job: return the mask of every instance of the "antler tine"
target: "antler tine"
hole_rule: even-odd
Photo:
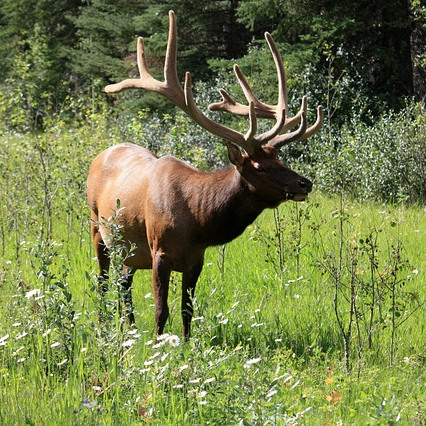
[[[173,11],[169,11],[169,33],[165,60],[164,73],[164,82],[160,81],[152,77],[147,64],[143,40],[142,36],[138,38],[137,49],[137,60],[140,78],[136,79],[126,79],[119,83],[109,85],[105,87],[105,92],[109,94],[116,93],[129,89],[141,89],[158,93],[164,96],[185,112],[187,112],[187,107],[185,103],[185,97],[183,89],[178,80],[176,61],[177,53],[177,37],[176,18]]]
[[[143,39],[142,37],[138,37],[137,42],[137,62],[139,73],[141,80],[145,75],[146,77],[150,76],[149,68],[147,63]]]
[[[284,107],[287,111],[288,105],[288,98],[287,85],[284,65],[281,56],[275,43],[272,37],[269,32],[265,32],[265,38],[268,44],[270,50],[277,70],[278,82],[278,106],[277,104],[278,111]]]
[[[268,131],[265,132],[257,137],[257,139],[260,143],[260,145],[264,145],[265,144],[271,140],[276,136],[282,132],[282,128],[284,127],[286,118],[285,115],[285,109],[283,108],[277,118],[277,120],[273,128]]]
[[[273,147],[278,150],[280,147],[293,141],[298,140],[303,136],[306,131],[307,125],[306,115],[307,111],[307,100],[306,95],[302,97],[301,107],[298,114],[295,116],[299,117],[300,125],[298,129],[292,132],[288,133],[281,134],[277,136],[268,142],[268,145]]]
[[[168,41],[165,60],[164,73],[164,78],[166,83],[173,85],[180,86],[177,71],[177,28],[176,19],[174,11],[170,10],[169,13],[169,30]]]
[[[250,125],[249,129],[245,135],[244,138],[248,143],[252,143],[256,141],[255,136],[257,132],[257,118],[255,110],[255,106],[253,101],[249,101],[249,106],[250,112],[249,110]],[[262,144],[258,143],[258,147]]]
[[[321,129],[323,122],[323,111],[322,106],[318,106],[317,109],[317,117],[316,121],[312,126],[308,128],[304,134],[298,139],[300,140],[304,140],[308,138],[319,131]]]
[[[302,104],[301,108],[299,112],[295,117],[300,117],[301,123],[297,130],[289,133],[282,134],[269,141],[268,145],[272,146],[278,149],[282,146],[294,141],[300,141],[304,140],[308,138],[314,134],[319,131],[323,123],[323,113],[322,106],[318,106],[317,111],[317,118],[315,123],[311,127],[307,128],[307,121],[306,117],[307,111],[307,100],[305,95],[302,99]]]
[[[255,134],[257,130],[257,119],[253,103],[251,103],[249,116],[250,122],[250,126],[249,130],[245,135],[228,127],[222,125],[212,120],[199,110],[195,102],[191,86],[191,76],[189,72],[186,72],[184,90],[185,96],[185,100],[187,107],[187,113],[195,122],[213,134],[244,149],[247,153],[252,154],[260,145],[256,140]]]
[[[145,86],[149,86],[152,84],[151,80],[155,81],[150,74],[146,59],[144,45],[142,37],[138,37],[137,44],[137,61],[139,73],[139,79],[126,79],[119,83],[107,85],[104,90],[109,94],[118,93],[124,90],[135,88],[145,88]]]
[[[238,81],[248,102],[253,101],[257,113],[259,117],[266,118],[276,118],[276,107],[266,104],[262,102],[257,98],[242,72],[236,63],[233,68]]]
[[[305,117],[307,114],[307,97],[303,95],[301,103],[301,107],[298,113],[294,116],[290,118],[287,118],[286,122],[281,131],[280,134],[284,134],[290,129],[294,127],[301,122],[302,113],[305,113]]]
[[[306,114],[303,110],[300,115],[301,123],[298,129],[295,131],[277,136],[273,139],[269,141],[268,145],[273,147],[278,150],[283,146],[289,143],[297,140],[301,140],[306,131],[307,125]]]
[[[263,118],[274,119],[276,115],[276,106],[266,104],[262,102],[257,98],[237,64],[234,64],[234,72],[246,98],[249,102],[253,101],[256,112],[258,118]],[[236,115],[245,116],[249,116],[249,106],[239,103],[232,98],[225,89],[222,88],[218,90],[222,97],[222,101],[220,102],[210,104],[207,108],[211,111],[224,111]]]

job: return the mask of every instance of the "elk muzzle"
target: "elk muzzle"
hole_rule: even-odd
[[[307,197],[307,195],[311,192],[313,184],[311,181],[305,178],[301,177],[297,182],[297,192],[285,192],[286,200],[299,201],[304,201]]]

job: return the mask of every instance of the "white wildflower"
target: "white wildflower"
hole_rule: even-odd
[[[20,322],[15,322],[17,323],[13,323],[12,326],[14,327],[18,327],[22,325],[22,323]]]
[[[157,337],[157,341],[163,341],[168,339],[170,335],[167,333],[163,334],[162,334],[158,336]]]
[[[262,358],[260,355],[259,357],[248,360],[246,362],[244,365],[244,368],[248,368],[252,365],[256,364],[260,362]]]
[[[45,337],[51,333],[51,329],[47,329],[42,335],[42,337]]]
[[[64,365],[68,360],[66,357],[65,359],[58,363],[57,365],[60,366]]]
[[[197,396],[200,398],[204,398],[207,394],[207,393],[206,391],[203,391],[199,392]]]
[[[33,290],[32,290],[26,293],[25,296],[28,300],[29,299],[35,296],[36,297],[38,297],[40,294],[40,289],[35,289]]]
[[[50,347],[53,348],[60,346],[62,344],[59,342],[55,342],[51,344]]]
[[[231,308],[232,310],[237,306],[239,305],[240,301],[236,301],[232,306]]]
[[[21,333],[16,336],[16,339],[19,340],[28,335],[28,333],[26,333],[25,331]]]
[[[275,390],[271,390],[267,395],[267,398],[270,398],[276,394],[277,394],[277,390],[273,389]]]
[[[184,365],[179,368],[180,373],[181,372],[184,371],[184,370],[189,368],[190,367],[186,364]]]
[[[149,361],[145,361],[144,364],[145,366],[149,366],[149,365],[153,364],[154,361],[152,360],[147,360]]]
[[[184,387],[182,384],[176,384],[178,385],[174,385],[173,388],[176,389],[180,389]]]
[[[301,380],[297,380],[292,386],[291,389],[293,389],[299,385],[300,381]]]
[[[189,381],[189,383],[194,384],[196,384],[200,382],[201,380],[201,378],[196,378],[198,379],[193,379]]]
[[[216,380],[215,377],[212,377],[207,379],[202,383],[206,384],[214,382]]]
[[[87,351],[87,347],[83,347],[80,351],[82,353],[86,352]]]
[[[127,340],[122,343],[122,347],[129,347],[133,346],[136,342],[137,341],[133,339],[129,339]]]
[[[21,346],[12,353],[12,356],[16,356],[19,352],[25,348],[24,346]]]
[[[6,335],[0,338],[0,346],[5,346],[7,344],[7,340],[10,336],[11,335],[7,334]]]
[[[179,346],[180,342],[180,338],[176,335],[171,335],[170,337],[169,335],[168,341],[171,346],[175,347]]]
[[[26,358],[24,357],[17,360],[18,363],[24,362]]]

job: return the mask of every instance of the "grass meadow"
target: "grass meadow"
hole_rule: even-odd
[[[425,290],[426,214],[422,207],[354,202],[343,195],[330,197],[315,190],[307,203],[284,203],[279,209],[267,211],[237,239],[226,246],[209,248],[196,292],[193,337],[187,343],[181,339],[180,274],[173,275],[169,295],[170,317],[163,340],[155,340],[153,299],[149,271],[138,271],[134,280],[135,328],[129,328],[120,318],[120,297],[113,278],[119,275],[119,265],[114,265],[109,293],[101,311],[96,286],[96,264],[89,234],[89,213],[85,203],[85,179],[91,159],[113,141],[58,127],[54,136],[33,137],[5,136],[1,140],[0,288],[0,425],[156,424],[329,425],[420,425],[426,423],[426,329]]]

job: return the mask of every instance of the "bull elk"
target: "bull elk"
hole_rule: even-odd
[[[110,243],[108,226],[100,220],[110,217],[119,199],[123,207],[118,214],[123,241],[134,244],[134,254],[126,259],[123,266],[127,269],[127,277],[123,285],[128,291],[128,305],[132,308],[130,292],[135,269],[152,269],[152,282],[155,305],[156,334],[162,334],[169,312],[167,301],[171,271],[182,272],[181,308],[183,323],[183,336],[189,337],[193,309],[192,304],[196,283],[203,266],[204,254],[207,247],[227,243],[241,234],[265,208],[274,208],[286,200],[303,201],[311,190],[312,183],[289,168],[276,157],[281,146],[293,141],[306,139],[320,129],[323,119],[321,105],[317,109],[316,123],[307,129],[306,110],[306,97],[302,98],[300,111],[293,117],[288,116],[288,95],[283,61],[270,34],[264,33],[278,73],[278,100],[276,105],[265,104],[257,98],[237,65],[234,66],[234,71],[249,105],[236,102],[224,89],[220,89],[223,101],[209,105],[209,109],[249,117],[249,130],[244,134],[213,121],[198,109],[193,98],[190,73],[186,72],[184,87],[180,85],[177,73],[177,30],[174,12],[169,11],[169,32],[164,71],[164,81],[155,80],[149,72],[142,37],[137,41],[137,60],[140,78],[126,79],[119,83],[106,86],[105,90],[109,95],[128,89],[141,89],[161,94],[182,110],[200,126],[223,140],[226,145],[231,165],[219,171],[207,172],[201,171],[174,157],[166,156],[160,158],[145,148],[128,143],[113,146],[100,153],[92,163],[88,177],[87,194],[91,212],[91,232],[102,278],[107,280],[109,265],[108,247]],[[257,134],[257,118],[273,119],[275,123],[269,131]],[[134,323],[134,315],[130,309],[127,320]]]

